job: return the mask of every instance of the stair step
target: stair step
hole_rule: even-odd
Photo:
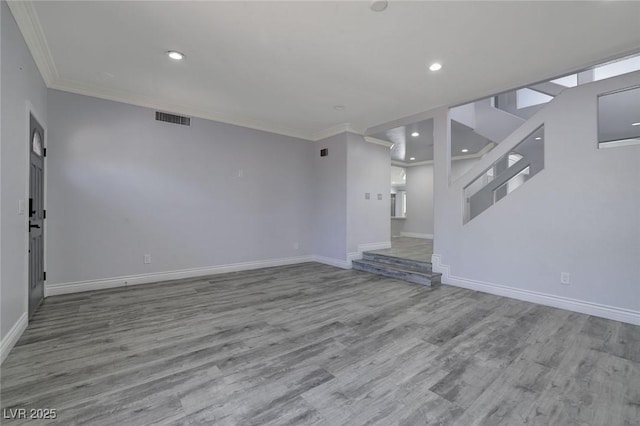
[[[373,252],[363,252],[363,260],[371,261],[375,262],[388,264],[398,266],[402,268],[406,267],[419,269],[428,271],[432,271],[432,265],[430,262],[408,259],[396,257],[384,254],[381,254]]]
[[[441,274],[433,272],[429,270],[402,265],[396,265],[368,260],[352,260],[353,269],[372,273],[427,286],[432,286],[439,285],[441,281]]]

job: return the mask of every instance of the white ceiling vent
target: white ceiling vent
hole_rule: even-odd
[[[190,126],[190,117],[183,116],[167,113],[156,111],[156,120],[181,125]]]

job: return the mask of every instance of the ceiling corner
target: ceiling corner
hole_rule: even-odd
[[[8,0],[7,3],[21,32],[45,83],[50,88],[58,78],[58,72],[55,64],[36,11],[33,2],[28,0]]]
[[[338,134],[347,132],[362,135],[364,130],[358,128],[354,126],[350,123],[342,123],[337,125],[336,125],[314,133],[310,136],[312,141],[317,141],[328,138],[334,136]]]
[[[365,136],[364,139],[367,142],[383,146],[389,148],[391,148],[394,144],[391,142],[369,136]]]

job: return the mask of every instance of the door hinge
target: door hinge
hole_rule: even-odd
[[[46,209],[43,209],[43,219],[46,219]]]
[[[43,280],[47,281],[46,280],[46,272],[47,271],[43,272]]]

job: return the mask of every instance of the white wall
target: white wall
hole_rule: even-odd
[[[182,270],[310,255],[313,249],[308,217],[313,213],[311,195],[313,184],[308,164],[313,144],[307,141],[216,122],[193,118],[189,127],[155,121],[154,110],[52,90],[48,95],[49,127],[48,186],[48,285],[52,285]],[[143,264],[143,254],[151,254],[152,264]]]
[[[389,148],[379,145],[366,142],[362,136],[347,132],[347,183],[348,253],[358,252],[358,247],[362,245],[384,245],[390,242],[390,179],[391,169]],[[365,193],[370,193],[370,198],[365,200]],[[378,200],[378,193],[382,196],[382,200]]]
[[[1,168],[1,192],[0,223],[2,263],[0,271],[0,331],[3,352],[7,343],[7,335],[19,321],[26,319],[27,307],[27,259],[28,254],[27,233],[27,215],[18,215],[18,200],[28,200],[28,119],[28,104],[32,107],[41,124],[46,125],[46,89],[43,81],[9,9],[3,0],[0,4],[1,12],[1,79],[1,142],[0,146]]]
[[[433,187],[433,164],[422,165],[407,167],[406,191],[407,201],[407,212],[405,224],[402,232],[415,236],[422,236],[433,235],[433,208],[434,204]]]
[[[436,196],[434,264],[438,263],[437,269],[446,273],[443,282],[636,323],[640,322],[640,145],[601,150],[597,149],[596,102],[598,94],[640,84],[640,71],[632,74],[566,90],[480,161],[462,178],[449,185],[446,109],[436,111],[435,136],[435,192]],[[545,169],[520,188],[464,226],[462,222],[463,205],[462,188],[487,167],[535,129],[542,121],[545,125]],[[571,285],[559,285],[560,272],[571,272]]]
[[[312,143],[313,149],[312,158],[313,194],[313,215],[306,219],[313,231],[314,255],[331,260],[346,263],[347,225],[347,192],[346,188],[347,170],[347,133],[343,133]],[[328,148],[328,155],[320,158],[320,149]]]

